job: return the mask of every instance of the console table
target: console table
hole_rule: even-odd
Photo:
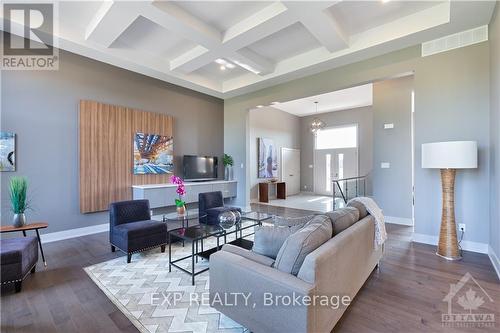
[[[276,188],[276,195],[277,199],[286,199],[286,183],[284,182],[263,182],[259,183],[259,202],[269,203],[269,191],[270,185],[274,186],[275,184]]]
[[[46,261],[45,259],[41,241],[39,231],[39,229],[43,229],[48,227],[48,223],[42,222],[38,222],[40,223],[35,223],[27,224],[21,227],[15,227],[11,225],[1,226],[0,229],[0,233],[17,232],[21,231],[23,234],[25,238],[26,236],[26,231],[31,230],[35,230],[37,237],[43,262],[46,267],[47,265]]]
[[[150,203],[150,208],[156,208],[173,206],[178,195],[176,193],[176,184],[151,184],[149,185],[136,185],[132,186],[133,195],[133,199],[148,199]],[[186,182],[185,185],[187,194],[184,198],[185,203],[191,203],[198,202],[198,194],[201,193],[216,191],[221,191],[224,198],[232,198],[237,196],[237,180],[230,181],[217,180],[216,181],[196,182]]]

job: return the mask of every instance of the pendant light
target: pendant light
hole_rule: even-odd
[[[315,117],[312,121],[310,127],[310,131],[315,135],[317,135],[318,132],[325,127],[325,123],[321,120],[319,118]],[[316,100],[315,105],[315,114],[319,113],[318,112],[318,103]]]

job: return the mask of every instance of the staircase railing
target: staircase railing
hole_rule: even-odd
[[[349,194],[350,184],[355,183],[354,188],[351,192],[352,197],[351,198],[356,197],[362,195],[366,195],[366,181],[367,175],[363,176],[359,176],[332,180],[333,184],[332,190],[333,194],[333,208],[335,209],[336,203],[335,199],[337,196],[337,189],[338,189],[340,196],[344,202],[346,204],[350,198]]]

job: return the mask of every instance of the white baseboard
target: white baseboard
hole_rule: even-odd
[[[48,243],[56,241],[68,239],[93,234],[109,231],[109,223],[101,224],[93,226],[72,229],[56,232],[48,233],[40,235],[42,243]]]
[[[460,246],[461,246],[463,250],[479,253],[488,254],[488,249],[489,245],[485,243],[482,243],[470,241],[462,241]],[[423,234],[413,233],[412,237],[412,241],[414,242],[428,244],[437,246],[439,237],[437,236]]]
[[[396,224],[400,225],[413,226],[413,221],[411,218],[407,218],[388,216],[384,216],[385,222],[387,223]]]
[[[488,255],[497,274],[497,276],[499,279],[500,281],[500,262],[498,257],[491,246],[488,246]]]

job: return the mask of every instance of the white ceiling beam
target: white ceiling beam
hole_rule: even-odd
[[[218,50],[221,46],[222,36],[220,32],[211,26],[205,23],[178,6],[169,2],[160,1],[156,1],[142,13],[145,17],[166,29],[198,44],[197,46],[174,59],[170,60],[170,70],[176,70],[185,73],[190,73],[198,69],[220,57]]]
[[[98,43],[106,47],[110,47],[129,26],[138,18],[139,14],[147,4],[143,2],[127,2],[105,1],[98,10],[89,24],[86,30],[85,39]]]
[[[322,2],[315,2],[308,5],[308,10],[304,10],[303,4],[296,2],[286,2],[285,4],[291,14],[297,18],[304,26],[328,51],[333,52],[341,50],[349,47],[349,37],[344,30],[327,9],[339,1],[324,1]]]
[[[231,27],[224,33],[223,44],[232,46],[230,48],[237,50],[252,44],[289,26],[298,21],[292,18],[289,14],[286,6],[279,2],[275,2]]]
[[[213,57],[212,52],[206,48],[202,46],[198,45],[174,59],[170,60],[170,70],[178,69],[187,64],[190,63],[196,62],[196,60],[201,61],[206,61],[201,59],[208,57],[209,58]],[[188,72],[188,70],[185,71]]]
[[[263,75],[271,73],[275,67],[275,63],[264,57],[247,48],[244,48],[232,53],[226,58],[231,61],[235,63],[244,68],[245,65],[250,67],[252,69],[246,68],[256,74]]]
[[[192,50],[185,54],[171,61],[171,69],[189,73],[194,71],[214,61],[218,58],[228,58],[244,64],[252,68],[261,75],[270,73],[274,70],[275,64],[263,57],[249,50],[244,48],[296,22],[286,13],[287,9],[283,4],[276,2],[266,7],[230,28],[225,32],[222,40],[216,45],[200,44],[206,47],[208,51],[196,56],[196,50]],[[193,40],[193,36],[183,35],[187,38]]]
[[[218,47],[222,40],[222,35],[218,30],[207,24],[178,6],[170,2],[164,1],[154,1],[151,5],[146,7],[142,15],[171,32],[178,34],[202,46],[207,49],[212,49]]]
[[[307,30],[325,47],[331,52],[334,52],[349,47],[349,37],[331,15],[327,13],[320,13],[316,15],[304,15],[300,20]]]
[[[211,49],[196,56],[196,49],[199,47],[195,47],[195,48],[180,56],[170,61],[170,69],[182,72],[186,74],[191,73],[197,70],[214,61],[219,58],[226,58],[222,54],[219,49]]]

